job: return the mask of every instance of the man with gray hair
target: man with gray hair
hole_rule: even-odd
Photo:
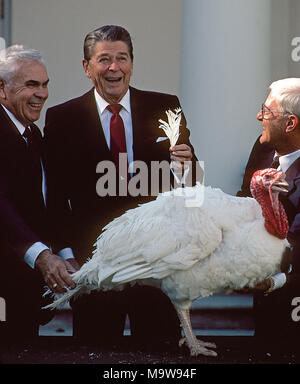
[[[289,184],[285,193],[280,193],[280,199],[284,206],[289,222],[288,240],[291,245],[291,252],[287,252],[286,259],[282,265],[282,272],[270,277],[255,287],[254,294],[255,334],[259,340],[279,342],[276,333],[280,332],[282,338],[291,342],[296,339],[296,331],[299,335],[299,325],[291,316],[293,309],[292,299],[300,295],[300,157],[300,78],[288,78],[273,82],[270,86],[270,92],[265,102],[257,115],[257,119],[261,122],[263,129],[251,152],[246,169],[242,187],[237,196],[250,196],[249,185],[252,175],[256,170],[271,167],[277,168],[286,174],[286,180]]]
[[[40,131],[34,122],[39,119],[41,111],[48,96],[48,84],[49,80],[44,62],[39,52],[19,45],[14,45],[1,52],[0,59],[0,264],[0,296],[5,300],[6,308],[6,320],[0,323],[0,342],[15,341],[22,342],[38,335],[42,292],[42,288],[45,283],[52,289],[59,286],[74,286],[68,271],[74,271],[72,265],[58,256],[51,253],[48,244],[48,233],[46,213],[42,191],[41,145],[42,139]],[[62,292],[61,288],[56,292]]]

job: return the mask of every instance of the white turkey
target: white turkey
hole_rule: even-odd
[[[288,245],[286,238],[288,230],[288,221],[284,210],[278,198],[279,191],[287,184],[284,179],[284,174],[273,169],[266,169],[255,173],[252,179],[251,186],[253,198],[234,197],[217,189],[200,185],[190,188],[180,188],[159,195],[156,200],[142,205],[127,212],[107,225],[104,231],[97,240],[93,257],[71,276],[77,286],[52,303],[52,307],[58,306],[76,295],[88,293],[94,290],[122,289],[126,283],[134,283],[159,286],[170,298],[176,309],[182,325],[185,336],[180,342],[186,341],[192,355],[202,354],[216,357],[216,352],[210,349],[215,344],[203,342],[197,339],[192,330],[189,311],[193,301],[200,297],[205,297],[229,289],[239,290],[246,286],[252,287],[267,277],[279,271],[283,253]]]

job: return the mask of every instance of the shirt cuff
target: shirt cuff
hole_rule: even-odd
[[[57,254],[65,260],[72,258],[75,258],[73,252],[71,248],[65,248],[61,250]]]
[[[284,273],[279,273],[273,276],[272,277],[272,278],[274,282],[274,286],[272,290],[273,291],[280,288],[284,285],[285,285],[287,279],[286,278],[286,274]]]
[[[24,260],[33,270],[35,266],[35,262],[40,253],[44,251],[45,250],[49,250],[49,247],[40,242],[36,242],[36,243],[29,247],[24,256]]]

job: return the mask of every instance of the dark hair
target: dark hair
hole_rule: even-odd
[[[112,41],[110,42],[119,41],[123,41],[128,47],[131,60],[133,60],[133,48],[132,41],[130,35],[128,31],[122,27],[113,25],[107,25],[99,28],[91,32],[85,37],[84,44],[84,56],[85,60],[89,61],[93,54],[93,49],[96,43],[100,41]]]

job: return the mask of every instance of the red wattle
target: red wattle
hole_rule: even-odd
[[[261,206],[262,210],[263,217],[266,219],[264,224],[266,229],[270,234],[279,238],[280,239],[286,239],[289,228],[289,225],[286,213],[282,204],[278,199],[278,195],[273,196],[271,188],[273,184],[277,180],[282,177],[282,173],[279,172],[272,168],[270,169],[260,170],[254,173],[250,184],[251,192],[253,196]],[[263,181],[266,175],[273,178],[273,179],[269,186],[267,191]]]

